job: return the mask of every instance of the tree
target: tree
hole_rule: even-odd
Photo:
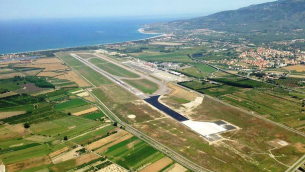
[[[67,115],[70,116],[72,115],[71,112],[68,112]]]
[[[25,123],[24,126],[24,128],[28,129],[29,127],[30,129],[30,124],[29,123]]]
[[[68,140],[68,137],[66,136],[64,136],[64,140]]]
[[[113,126],[117,126],[117,122],[114,122]]]

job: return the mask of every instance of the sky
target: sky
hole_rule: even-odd
[[[77,18],[100,17],[170,17],[194,17],[206,15],[225,10],[232,10],[251,5],[274,1],[275,0],[0,0],[0,20],[23,19],[59,18]]]

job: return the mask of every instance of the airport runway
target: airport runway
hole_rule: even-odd
[[[112,75],[96,66],[92,64],[86,60],[75,54],[70,54],[70,55],[78,60],[91,68],[97,72],[101,74],[111,80],[119,85],[132,93],[142,99],[150,98],[146,95],[142,92],[131,86],[120,80],[121,79],[117,77]]]

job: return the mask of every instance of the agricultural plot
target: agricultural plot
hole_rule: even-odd
[[[152,163],[164,157],[164,155],[153,148],[149,146],[144,142],[139,140],[135,137],[133,137],[129,139],[121,142],[108,148],[107,152],[103,153],[106,155],[112,160],[122,166],[128,169],[137,169],[145,165],[145,164]]]
[[[221,85],[212,84],[204,82],[194,81],[190,81],[192,82],[186,82],[178,83],[181,85],[186,87],[197,91],[201,93],[210,95],[216,97],[217,97],[228,94],[232,94],[233,93],[242,91],[242,89],[237,87],[234,87],[226,85],[221,84]]]
[[[42,71],[46,72],[55,71],[60,71],[67,70],[68,68],[68,67],[61,63],[41,63],[39,64],[38,63],[34,64],[20,65],[16,66],[16,67],[28,69],[38,69],[36,68],[41,69],[41,68],[45,69]]]
[[[85,92],[81,89],[61,88],[56,90],[46,90],[41,92],[35,96],[28,95],[29,92],[20,95],[10,94],[3,96],[0,100],[1,104],[0,111],[0,161],[4,163],[8,171],[62,171],[86,169],[101,169],[106,168],[110,170],[119,169],[123,171],[127,171],[122,167],[109,161],[105,157],[79,150],[81,152],[72,152],[64,161],[53,164],[52,159],[57,156],[65,155],[69,151],[73,150],[76,143],[86,145],[96,141],[106,139],[111,140],[119,130],[129,136],[125,138],[120,138],[109,144],[109,147],[118,144],[127,139],[133,137],[131,134],[108,123],[107,117],[89,102],[87,102],[75,96],[82,96]],[[1,88],[4,92],[9,91],[24,90],[22,87],[30,88],[26,79],[22,78],[15,79],[1,80]],[[116,90],[118,86],[112,85],[108,85],[113,88],[108,95],[115,99],[121,99],[114,94],[120,94],[126,90]],[[132,168],[138,168],[143,165],[153,163],[155,158],[145,158],[145,162],[144,160],[139,164],[132,164]],[[54,85],[65,84],[66,80],[56,78],[48,77],[46,81],[52,81]],[[137,100],[137,98],[133,97],[127,92],[123,101]],[[130,164],[132,160],[126,161],[121,157],[112,156],[112,158],[125,162],[126,164]],[[83,116],[68,116],[67,111],[74,115],[78,114]],[[153,155],[160,154],[164,157],[159,151]],[[91,77],[99,82],[98,78]],[[44,63],[50,63],[47,59]],[[29,128],[25,128],[27,122]],[[32,91],[37,88],[33,86]],[[131,152],[136,152],[136,148]],[[80,154],[75,157],[76,153]]]
[[[3,119],[11,117],[16,116],[27,113],[24,111],[13,111],[11,112],[0,112],[0,119]]]
[[[66,72],[61,75],[57,76],[58,79],[67,80],[72,81],[70,82],[74,82],[80,87],[90,87],[91,85],[82,78],[76,74],[76,73],[72,71],[67,71],[69,72]]]
[[[66,87],[71,88],[75,87],[73,88],[77,87],[77,84],[75,82],[71,82],[70,80],[65,79],[51,78],[46,79],[49,80],[47,81],[51,83],[57,88],[64,88]]]
[[[289,77],[287,78],[281,78],[275,81],[277,84],[290,87],[304,87],[305,85],[305,78],[295,78]]]
[[[61,111],[64,110],[70,109],[81,106],[89,104],[87,102],[81,99],[75,98],[77,99],[73,99],[69,101],[59,104],[55,106],[55,110]]]
[[[46,103],[47,104],[38,104],[38,106],[39,108],[28,111],[24,114],[16,116],[13,116],[9,118],[2,119],[1,121],[6,122],[4,123],[15,124],[25,122],[32,124],[50,120],[61,118],[62,118],[68,115],[61,113],[63,112],[52,112],[52,107],[51,105]]]
[[[91,132],[89,133],[76,138],[72,139],[72,141],[78,144],[80,144],[85,145],[90,143],[94,141],[95,140],[102,139],[100,138],[106,137],[108,132],[112,132],[116,129],[115,128],[113,125],[106,125],[104,126],[103,126],[99,129],[93,132]]]
[[[118,66],[114,64],[109,62],[107,63],[104,62],[106,61],[99,59],[90,59],[89,61],[98,67],[113,75],[122,77],[133,78],[138,78],[139,76],[129,71]]]
[[[1,125],[0,128],[0,140],[1,142],[8,141],[12,139],[16,139],[20,138],[24,135],[25,136],[29,134],[23,127],[22,124],[16,124],[18,125],[5,126]],[[5,147],[5,143],[3,143],[4,145]],[[10,144],[9,146],[11,146]]]
[[[124,81],[132,86],[137,89],[143,92],[144,93],[152,94],[157,91],[159,87],[158,86],[157,84],[146,79],[134,80],[129,80],[125,79]]]
[[[101,112],[96,112],[98,113],[92,113],[85,115],[82,116],[85,118],[95,120],[99,119],[106,116],[105,115],[105,114]]]
[[[91,120],[78,117],[70,116],[71,117],[67,117],[47,122],[35,124],[31,126],[31,130],[35,133],[43,135],[57,136],[61,138],[65,136],[71,137],[79,133],[81,133],[89,129],[97,126],[101,124],[100,122],[93,121]]]
[[[12,77],[19,76],[23,76],[21,77],[27,76],[21,72],[15,72],[13,73],[1,74],[0,76],[0,80],[5,79],[14,78]]]
[[[25,83],[23,82],[27,82],[24,80],[17,80],[13,78],[9,78],[11,79],[0,80],[0,89],[8,90],[9,91],[13,91],[21,88],[21,86],[20,85]]]
[[[0,155],[0,157],[5,164],[9,164],[20,161],[25,160],[31,158],[48,155],[49,151],[48,146],[46,145],[39,145],[37,146],[31,147],[15,151],[3,154]]]
[[[302,72],[305,72],[305,65],[292,65],[294,66],[290,66],[283,68],[290,71]]]

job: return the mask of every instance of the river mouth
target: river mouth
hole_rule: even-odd
[[[159,99],[160,95],[156,96],[153,96],[147,99],[144,99],[145,101],[158,109],[163,112],[170,116],[176,120],[180,122],[186,121],[189,120],[189,119],[182,115],[178,113],[166,106],[160,103],[158,99]]]

